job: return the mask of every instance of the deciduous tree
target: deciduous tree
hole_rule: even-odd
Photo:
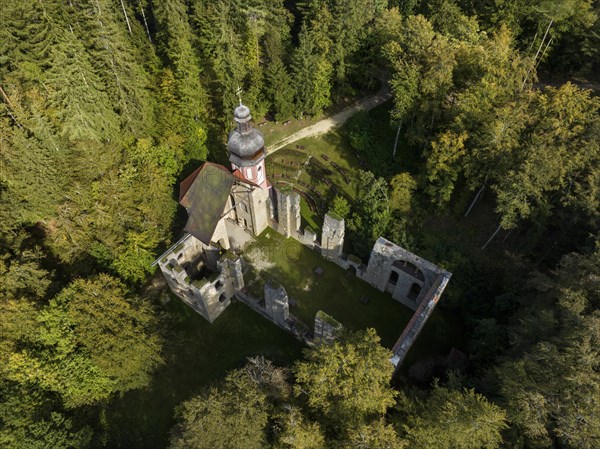
[[[180,411],[182,421],[175,430],[169,448],[174,449],[226,449],[230,448],[249,449],[261,449],[265,447],[265,427],[267,423],[267,406],[265,394],[251,381],[246,373],[241,371],[231,373],[220,390],[213,388],[204,394],[196,397],[183,404]]]
[[[296,384],[295,389],[297,395],[305,397],[310,408],[323,415],[333,424],[343,428],[364,423],[366,419],[375,416],[382,416],[394,402],[395,393],[388,383],[394,368],[389,361],[390,353],[379,344],[380,340],[373,328],[369,330],[352,334],[346,340],[337,341],[330,345],[320,345],[306,352],[306,361],[300,362],[295,367]]]
[[[67,407],[95,404],[106,400],[115,393],[146,386],[154,369],[163,362],[160,354],[161,340],[157,333],[157,325],[152,309],[138,298],[129,296],[124,286],[116,279],[106,275],[101,275],[94,279],[74,281],[36,315],[37,335],[27,335],[27,345],[9,354],[4,375],[13,382],[56,393]]]

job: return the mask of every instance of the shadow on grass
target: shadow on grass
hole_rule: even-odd
[[[242,304],[234,302],[212,325],[176,298],[166,305],[168,333],[164,349],[165,365],[155,374],[151,385],[148,389],[133,391],[113,400],[109,405],[105,415],[108,420],[106,433],[110,438],[103,447],[135,449],[164,449],[168,444],[169,431],[175,422],[175,406],[201,392],[207,385],[220,379],[227,371],[244,365],[247,357],[262,355],[280,365],[287,364],[300,357],[302,344]]]

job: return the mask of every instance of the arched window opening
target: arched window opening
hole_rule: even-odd
[[[408,298],[412,300],[416,300],[418,297],[422,289],[420,285],[416,283],[413,283],[410,289],[408,294]]]

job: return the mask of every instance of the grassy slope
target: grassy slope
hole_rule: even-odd
[[[298,170],[294,167],[287,168],[277,163],[282,160],[304,159],[309,155],[317,159],[319,165],[331,171],[331,175],[327,177],[337,188],[343,194],[351,198],[356,196],[360,166],[344,136],[344,128],[333,131],[322,136],[303,139],[290,147],[295,153],[289,152],[284,148],[267,157],[267,174],[277,173],[296,174]],[[307,171],[303,170],[299,180],[314,186],[323,196],[327,197],[330,190],[328,186],[310,175]],[[322,158],[321,154],[326,154],[331,162],[335,162],[342,168],[350,183],[346,184],[341,174],[327,161]],[[304,146],[303,150],[297,150],[296,145]],[[302,154],[303,158],[296,156],[296,154]]]
[[[348,141],[348,124],[340,128],[321,136],[303,139],[268,156],[266,162],[268,175],[283,173],[289,176],[295,176],[298,172],[298,168],[286,165],[285,161],[304,162],[309,155],[316,159],[318,165],[331,171],[331,175],[327,177],[337,188],[339,192],[350,200],[356,197],[359,184],[359,173],[362,168],[355,154]],[[401,138],[398,145],[396,157],[391,157],[395,140],[396,129],[389,125],[389,113],[392,103],[388,102],[369,111],[371,122],[377,129],[371,129],[373,147],[378,150],[359,156],[368,163],[368,169],[372,171],[377,175],[387,177],[392,173],[403,171],[413,172],[416,168],[418,156],[414,150],[407,147]],[[334,195],[331,188],[303,169],[298,179],[316,188],[326,202],[330,203]],[[341,167],[348,183],[340,173],[330,162],[334,162]],[[323,154],[327,155],[329,161],[322,159]],[[307,190],[301,186],[296,186],[303,190]]]

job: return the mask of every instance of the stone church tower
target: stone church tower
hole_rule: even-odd
[[[250,109],[239,101],[240,105],[234,109],[234,119],[237,124],[236,128],[230,132],[227,144],[233,175],[236,180],[231,189],[227,217],[254,235],[258,235],[267,228],[271,216],[272,202],[270,197],[272,188],[266,177],[265,159],[266,155],[263,135],[251,125]]]

